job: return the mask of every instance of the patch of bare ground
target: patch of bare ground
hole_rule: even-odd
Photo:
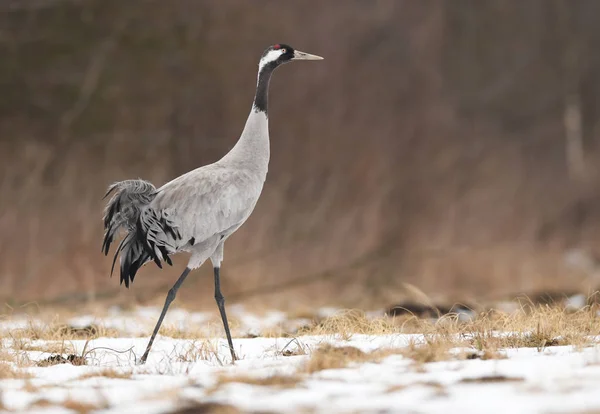
[[[92,404],[72,399],[68,399],[62,403],[62,407],[73,411],[78,414],[87,414],[91,413],[95,411],[109,408],[109,404]]]
[[[41,398],[36,400],[29,404],[28,409],[37,408],[46,408],[51,407],[56,405],[56,404],[49,400],[45,398]]]
[[[465,378],[459,381],[460,383],[469,384],[492,383],[518,382],[524,381],[524,378],[518,377],[509,377],[501,375],[493,375],[491,376],[487,376],[471,378]]]
[[[238,414],[242,412],[233,405],[217,403],[209,402],[211,403],[198,403],[184,407],[169,413],[172,414]]]
[[[287,388],[295,388],[303,379],[297,375],[273,375],[265,377],[261,377],[246,375],[227,376],[223,375],[218,378],[215,388],[217,388],[225,384],[234,383],[240,383],[264,387]]]
[[[70,398],[62,402],[51,401],[51,400],[44,398],[39,398],[28,405],[28,410],[39,408],[45,409],[62,407],[76,414],[88,414],[109,408],[109,403],[93,404],[80,401]]]
[[[446,387],[442,384],[438,382],[432,381],[427,381],[423,382],[416,382],[408,384],[390,386],[386,391],[388,393],[400,392],[411,388],[412,387],[422,386],[426,387],[430,387],[436,391],[440,395],[446,395],[447,393]]]

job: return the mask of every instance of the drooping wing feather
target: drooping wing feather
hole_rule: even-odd
[[[139,179],[137,180],[128,180],[112,184],[108,189],[104,197],[105,198],[114,192],[114,194],[108,202],[104,211],[104,222],[105,234],[102,249],[106,256],[107,255],[111,244],[119,230],[124,229],[128,231],[134,228],[140,216],[142,211],[152,200],[156,194],[156,189],[154,185],[144,180]]]

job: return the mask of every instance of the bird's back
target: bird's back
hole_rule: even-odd
[[[227,230],[240,225],[247,219],[253,210],[260,195],[264,181],[264,177],[259,176],[246,169],[221,164],[217,162],[197,169],[187,173],[166,184],[157,190],[157,195],[148,207],[158,211],[169,211],[170,216],[182,231],[182,239],[177,248],[185,250],[189,240],[193,239],[195,244],[218,234],[226,235]]]

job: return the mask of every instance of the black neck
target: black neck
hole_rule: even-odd
[[[255,110],[267,113],[268,107],[268,92],[271,76],[274,70],[277,66],[275,62],[271,62],[263,67],[260,72],[258,76],[258,80],[255,98],[254,101],[254,106]]]

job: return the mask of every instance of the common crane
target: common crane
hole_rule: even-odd
[[[109,186],[105,198],[114,192],[104,211],[104,227],[105,231],[102,249],[107,256],[111,244],[122,228],[126,233],[116,250],[112,264],[111,275],[117,258],[120,254],[120,281],[128,288],[141,266],[153,260],[160,269],[162,260],[171,265],[170,255],[181,252],[191,253],[188,265],[168,293],[161,313],[140,363],[144,364],[169,307],[190,271],[199,267],[210,257],[214,270],[214,295],[222,320],[233,362],[237,359],[234,350],[220,287],[220,269],[223,258],[224,241],[247,220],[254,208],[261,193],[267,173],[270,154],[268,124],[268,91],[270,79],[274,70],[281,65],[296,60],[320,60],[324,58],[295,50],[286,44],[276,44],[266,49],[260,59],[256,92],[252,108],[240,137],[235,146],[219,161],[193,170],[167,183],[158,189],[148,181],[137,179],[118,182]]]

